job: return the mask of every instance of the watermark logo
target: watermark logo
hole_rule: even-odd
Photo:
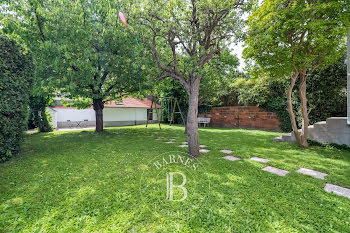
[[[149,205],[151,201],[152,207],[152,211],[163,211],[167,214],[175,216],[186,214],[193,203],[191,202],[205,204],[210,187],[210,183],[208,174],[205,168],[199,159],[191,158],[185,153],[176,151],[159,155],[151,161],[148,162],[142,173],[140,183],[140,188],[141,200]]]
[[[179,172],[171,172],[167,173],[167,195],[166,199],[170,201],[182,201],[186,199],[187,197],[187,190],[184,186],[186,183],[186,177],[183,173]],[[183,196],[182,198],[178,200],[174,200],[174,196],[173,193],[174,187],[176,188],[180,188],[183,192]],[[176,174],[181,175],[183,179],[183,180],[182,184],[178,185],[174,185],[173,180],[173,176]]]

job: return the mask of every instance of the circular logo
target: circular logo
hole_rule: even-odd
[[[140,191],[142,202],[148,204],[145,206],[152,206],[153,211],[159,211],[163,214],[172,215],[183,215],[189,212],[191,208],[203,206],[207,199],[210,187],[210,182],[208,174],[199,159],[189,157],[186,153],[174,151],[176,152],[168,152],[158,156],[148,163],[141,177],[140,184]]]

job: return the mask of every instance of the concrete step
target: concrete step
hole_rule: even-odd
[[[296,141],[295,138],[294,134],[290,133],[286,133],[288,134],[282,135],[282,138],[283,142],[295,142]]]
[[[314,128],[317,130],[322,131],[327,131],[327,122],[325,121],[320,121],[322,122],[318,122],[314,124]]]
[[[350,127],[350,125],[347,124],[347,117],[331,117],[326,120],[327,124],[327,130],[336,131],[343,131],[345,126],[345,128]]]
[[[318,122],[313,125],[307,127],[309,131],[308,134],[308,138],[315,140],[319,142],[331,142],[339,144],[345,144],[350,146],[350,126],[347,122],[347,117],[333,117],[329,118],[325,121]],[[292,142],[296,142],[295,137],[293,132],[283,135],[280,137],[275,138],[275,141]],[[298,132],[302,131],[299,128]]]
[[[315,131],[316,131],[314,127],[314,125],[310,125],[309,127],[308,125],[308,136],[309,134],[308,138],[313,139],[314,139],[315,135]]]
[[[279,137],[275,137],[273,140],[273,141],[278,142],[282,142],[283,140],[282,141],[282,136],[277,136]]]

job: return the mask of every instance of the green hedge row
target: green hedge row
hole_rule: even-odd
[[[30,54],[13,40],[5,36],[0,34],[0,162],[7,160],[15,154],[19,152],[21,144],[23,140],[23,132],[26,128],[28,112],[28,104],[33,77],[33,71],[34,67]]]

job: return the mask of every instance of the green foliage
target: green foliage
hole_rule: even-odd
[[[21,158],[14,158],[10,163],[0,164],[0,232],[175,232],[269,232],[349,232],[350,204],[349,199],[325,192],[323,188],[326,183],[336,184],[350,189],[350,152],[329,147],[324,148],[313,146],[307,149],[300,149],[297,145],[288,143],[274,143],[272,139],[281,133],[252,130],[208,128],[199,130],[200,143],[208,146],[210,153],[203,153],[198,161],[206,168],[184,173],[187,177],[188,198],[182,202],[165,203],[166,189],[166,177],[159,176],[159,171],[148,164],[163,153],[178,151],[186,152],[186,149],[177,146],[187,139],[183,127],[162,125],[162,130],[158,130],[158,125],[151,125],[147,128],[139,126],[108,128],[103,133],[97,134],[91,130],[63,132],[59,131],[42,134],[27,135]],[[305,167],[329,174],[322,180],[294,172],[301,167]],[[291,171],[285,178],[260,170],[266,166],[271,166]],[[160,189],[140,195],[141,178],[152,185],[162,185]],[[243,159],[234,162],[222,159],[223,154],[219,151],[224,148],[234,150],[234,155]],[[248,159],[254,156],[270,159],[269,164],[262,164]],[[203,196],[203,187],[209,175],[210,186],[207,196]],[[170,144],[164,143],[172,138],[176,138],[176,143]],[[156,141],[161,135],[164,139]],[[192,178],[199,176],[198,181]],[[175,184],[181,184],[179,179]]]
[[[266,74],[261,74],[257,78],[254,73],[251,78],[236,78],[233,82],[229,84],[230,92],[221,99],[226,99],[228,103],[226,106],[239,104],[246,105],[255,105],[260,106],[269,111],[277,113],[281,123],[280,128],[287,133],[291,131],[290,117],[287,111],[287,105],[286,94],[288,87],[288,79],[279,79],[273,78]],[[325,120],[330,117],[342,116],[346,116],[346,94],[345,90],[346,84],[346,66],[344,63],[344,57],[341,57],[336,63],[326,68],[315,70],[309,77],[307,81],[308,91],[307,95],[310,111],[309,116],[310,120],[310,124]],[[292,103],[295,110],[298,109],[300,100],[297,94],[299,88],[296,88]],[[301,113],[297,112],[298,125],[301,126]]]
[[[199,102],[198,113],[203,114],[209,111],[212,106],[222,105],[225,100],[223,98],[233,90],[229,86],[237,76],[243,75],[236,70],[239,64],[238,59],[236,55],[232,55],[228,49],[224,49],[221,53],[221,56],[215,56],[209,64],[203,69],[202,73],[199,96]],[[164,96],[177,98],[178,100],[185,118],[186,118],[188,107],[188,98],[186,92],[177,81],[168,78],[156,84],[153,93],[159,96]],[[181,123],[182,121],[180,115],[176,115],[176,123]],[[167,110],[167,101],[162,104]],[[167,117],[163,118],[167,120]]]
[[[244,51],[245,56],[254,60],[263,69],[268,72],[273,76],[281,77],[288,76],[296,70],[312,70],[318,67],[326,66],[335,62],[338,58],[342,56],[342,51],[338,48],[344,43],[347,32],[347,28],[350,24],[350,14],[348,1],[343,1],[333,0],[329,1],[275,0],[265,0],[261,6],[257,7],[249,18],[248,22],[249,28],[246,43],[247,47]]]
[[[285,97],[276,96],[276,97],[269,100],[263,105],[261,106],[263,107],[268,111],[277,113],[278,117],[280,121],[280,126],[279,124],[280,129],[284,132],[291,132],[292,130],[290,119],[289,115],[286,109],[287,109],[287,102]]]
[[[0,162],[3,162],[19,152],[22,141],[22,136],[23,132],[26,128],[28,109],[28,104],[29,96],[32,84],[33,70],[33,64],[31,56],[26,50],[19,46],[16,42],[1,34],[0,35]]]
[[[346,109],[347,105],[346,100],[346,85],[347,79],[346,70],[346,66],[344,62],[346,56],[343,56],[334,64],[326,68],[314,71],[309,77],[307,81],[308,89],[307,96],[310,108],[310,112],[309,116],[311,125],[317,122],[322,121],[330,117],[342,117],[347,115]]]
[[[4,27],[2,31],[17,37],[28,45],[34,53],[36,77],[38,77],[38,83],[41,88],[53,86],[53,90],[49,89],[49,93],[55,92],[64,94],[65,98],[78,99],[76,107],[91,106],[93,98],[104,101],[117,99],[125,95],[146,95],[147,89],[144,83],[149,77],[147,66],[152,66],[152,62],[149,58],[149,54],[142,43],[138,41],[139,36],[134,27],[125,28],[118,18],[118,11],[122,9],[127,12],[134,6],[129,1],[113,2],[108,0],[78,1],[63,0],[57,1],[41,0],[29,1],[18,1],[23,4],[9,3],[10,10],[16,14],[6,14],[2,21]],[[133,21],[126,12],[128,20]]]
[[[288,84],[288,80],[284,79],[276,79],[272,78],[267,75],[263,75],[257,79],[257,77],[248,79],[242,78],[238,78],[230,85],[231,93],[225,98],[230,98],[237,101],[237,104],[248,105],[255,105],[264,108],[268,111],[277,113],[278,116],[281,123],[280,127],[282,131],[287,131],[287,132],[291,130],[290,120],[287,110],[286,112],[287,104],[285,95]]]
[[[47,115],[46,106],[51,102],[51,98],[49,96],[43,97],[45,96],[33,96],[33,94],[30,98],[29,107],[30,105],[30,112],[29,116],[28,123],[29,128],[38,128],[40,133],[41,132],[49,132],[53,130],[52,126],[50,124],[50,119],[48,119],[49,116]]]
[[[316,141],[308,139],[308,141],[309,145],[314,146],[318,146],[326,148],[342,150],[346,150],[350,151],[350,147],[345,144],[340,145],[335,143],[323,143]]]

